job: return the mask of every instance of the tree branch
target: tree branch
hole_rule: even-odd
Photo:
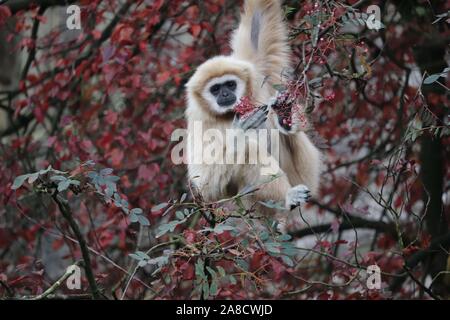
[[[77,2],[75,1],[77,0],[64,0],[66,1],[58,0],[31,0],[33,1],[27,0],[8,0],[4,1],[0,1],[0,5],[7,5],[10,9],[13,15],[19,11],[29,9],[32,4],[41,7],[62,6]]]
[[[46,291],[39,295],[32,298],[30,299],[33,300],[40,300],[45,299],[51,295],[73,274],[74,274],[75,270],[71,270],[67,269],[64,275],[59,278],[54,284],[49,287]],[[74,264],[76,265],[80,264],[78,262]]]
[[[74,219],[71,210],[67,201],[63,199],[55,192],[52,196],[64,218],[67,220],[74,234],[77,239],[80,246],[81,251],[84,262],[84,266],[86,274],[87,279],[94,299],[101,299],[101,295],[97,286],[95,279],[94,274],[91,267],[91,263],[90,259],[89,252],[86,242],[80,230],[78,225]]]
[[[327,210],[335,215],[335,216],[340,217],[345,215],[346,220],[341,223],[339,227],[339,231],[358,229],[371,229],[380,232],[386,233],[395,238],[398,237],[395,226],[394,224],[391,224],[381,221],[370,220],[355,216],[343,211],[339,208],[332,208],[322,204],[312,199],[311,203],[315,204],[321,209]],[[295,231],[290,232],[291,237],[300,238],[317,233],[325,233],[330,231],[332,227],[331,222],[326,224],[318,225]]]
[[[423,261],[431,255],[437,252],[443,251],[443,248],[448,248],[450,245],[450,232],[445,235],[436,238],[432,240],[428,248],[420,251],[416,252],[409,257],[405,263],[405,267],[409,270],[414,269],[419,263]],[[403,276],[396,278],[394,282],[391,284],[390,288],[393,292],[398,290],[406,279],[407,279],[407,275],[403,275]]]

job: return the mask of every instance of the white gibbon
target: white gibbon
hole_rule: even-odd
[[[291,54],[280,0],[246,0],[239,27],[234,33],[231,40],[232,54],[228,56],[217,56],[206,61],[198,68],[186,85],[187,91],[187,107],[186,114],[188,135],[192,133],[195,121],[201,121],[203,130],[216,129],[223,133],[229,128],[255,129],[266,128],[279,130],[279,164],[280,172],[275,179],[260,174],[261,164],[204,164],[188,163],[188,177],[197,191],[201,194],[205,201],[214,201],[233,196],[249,186],[254,186],[258,188],[246,202],[254,204],[260,201],[274,200],[278,202],[283,201],[287,209],[294,209],[318,191],[321,166],[321,156],[319,151],[308,138],[301,125],[294,123],[289,127],[284,125],[282,120],[270,105],[277,93],[275,86],[283,82],[283,74],[291,68]],[[236,117],[235,108],[242,97],[250,97],[256,104],[270,106],[259,109],[249,117],[242,119]],[[187,146],[187,159],[193,159],[196,144],[203,144],[204,140],[194,141]],[[267,212],[265,208],[260,208],[262,212]]]

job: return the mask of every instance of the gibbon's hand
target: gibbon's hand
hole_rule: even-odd
[[[300,105],[296,103],[295,99],[293,99],[288,95],[284,93],[279,93],[274,97],[270,99],[269,106],[273,111],[276,117],[275,121],[278,128],[282,133],[287,135],[295,133],[299,131],[303,131],[307,126],[307,122],[306,118],[301,109]]]
[[[256,129],[258,128],[266,121],[269,110],[268,111],[268,106],[263,106],[254,111],[250,114],[250,115],[243,118],[236,113],[234,118],[233,121],[233,127],[242,129],[245,131],[249,129]]]
[[[288,134],[293,130],[292,125],[292,104],[284,97],[282,93],[277,93],[277,95],[271,99],[269,104],[271,109],[273,110],[276,115],[277,119],[276,123],[279,128],[283,133]]]
[[[286,208],[292,210],[299,206],[303,203],[307,202],[310,198],[310,190],[304,185],[301,184],[296,186],[289,189],[286,195]]]

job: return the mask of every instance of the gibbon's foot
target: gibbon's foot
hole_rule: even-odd
[[[244,130],[245,131],[249,129],[256,129],[258,128],[266,121],[269,110],[268,111],[268,106],[263,106],[254,111],[250,114],[250,115],[243,118],[242,118],[237,114],[236,113],[233,121],[233,125],[235,128],[239,128]]]
[[[291,210],[292,210],[299,206],[303,203],[307,202],[310,198],[310,190],[304,185],[298,185],[288,190],[286,197],[286,207]]]

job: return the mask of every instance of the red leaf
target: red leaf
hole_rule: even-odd
[[[196,236],[197,235],[195,231],[191,230],[185,230],[183,233],[187,243],[191,244],[195,242]]]
[[[152,177],[153,179],[154,175],[150,169],[145,165],[143,164],[139,166],[138,173],[138,179],[140,179],[148,182]]]
[[[112,125],[116,123],[118,117],[117,113],[111,110],[108,110],[106,113],[105,118],[106,122],[111,125]]]
[[[201,25],[193,25],[190,27],[190,31],[191,33],[194,37],[198,37],[202,30],[202,29]]]
[[[165,71],[165,72],[158,74],[157,78],[157,82],[159,85],[163,84],[169,79],[171,75],[170,71]]]
[[[111,164],[114,166],[119,167],[121,164],[124,157],[124,153],[121,149],[117,148],[113,149],[109,156],[110,156]]]
[[[187,262],[185,262],[180,266],[180,270],[182,273],[183,279],[186,280],[190,280],[194,279],[194,265]]]
[[[98,30],[93,30],[91,33],[95,40],[97,40],[101,38],[102,33]]]
[[[7,18],[9,18],[12,14],[8,6],[4,5],[1,5],[0,8],[0,26],[6,22]]]
[[[39,123],[42,123],[44,120],[45,116],[41,109],[42,108],[37,107],[35,109],[34,107],[33,113],[36,119]]]

